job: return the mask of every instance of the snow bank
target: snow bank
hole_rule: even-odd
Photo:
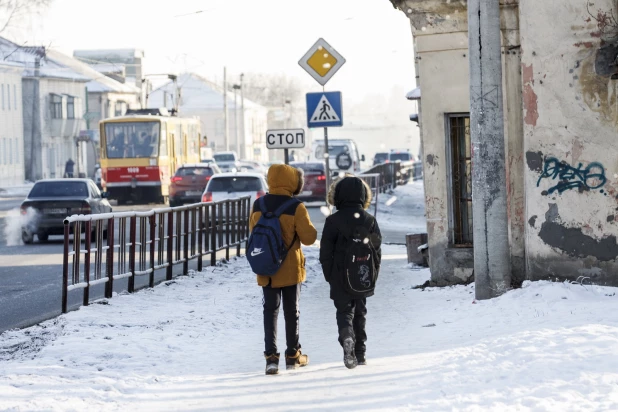
[[[29,193],[35,183],[28,183],[22,185],[6,187],[0,188],[0,198],[6,198],[21,197],[25,198]]]
[[[618,311],[618,299],[613,288],[549,282],[526,283],[522,288],[490,301],[475,302],[473,286],[413,289],[430,277],[428,269],[412,270],[406,263],[404,246],[385,246],[384,261],[376,295],[368,300],[368,365],[349,370],[344,367],[337,337],[335,311],[319,269],[316,247],[306,248],[308,278],[301,291],[301,344],[310,357],[310,365],[296,371],[282,371],[276,376],[264,376],[261,291],[243,258],[130,295],[121,295],[28,329],[0,334],[0,410],[248,410],[364,410],[393,409],[429,411],[450,410],[618,410]],[[281,313],[279,339],[280,350],[284,351],[283,317]]]
[[[427,233],[425,215],[424,192],[423,181],[415,181],[403,186],[399,186],[394,189],[392,193],[386,193],[378,195],[378,210],[377,215],[379,224],[381,229],[394,229],[398,230],[403,229],[410,233]],[[369,211],[374,214],[373,205]]]

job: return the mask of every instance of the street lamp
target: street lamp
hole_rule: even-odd
[[[234,95],[234,112],[235,130],[236,150],[238,154],[241,158],[244,158],[244,154],[242,154],[240,146],[239,131],[238,116],[237,111],[238,113],[237,96],[237,90],[241,90],[242,89],[241,85],[235,84],[233,85]]]

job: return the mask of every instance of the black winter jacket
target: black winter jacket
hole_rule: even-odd
[[[334,183],[331,192],[329,201],[337,207],[337,211],[326,219],[320,243],[320,261],[325,279],[330,285],[330,298],[334,300],[351,300],[357,298],[348,294],[344,288],[344,273],[343,268],[347,242],[341,232],[341,228],[347,228],[351,230],[354,226],[361,225],[366,229],[367,234],[373,245],[376,252],[375,256],[376,268],[379,272],[381,261],[381,236],[379,227],[376,219],[363,209],[369,205],[367,199],[369,195],[363,191],[369,189],[357,177],[347,177]],[[373,296],[373,292],[368,292],[365,297]],[[361,190],[358,181],[363,186]],[[340,185],[339,189],[335,185]]]

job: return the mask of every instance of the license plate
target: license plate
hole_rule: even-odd
[[[309,196],[313,194],[312,191],[304,191],[300,194],[304,196]]]
[[[46,214],[62,214],[66,215],[67,213],[67,209],[63,208],[47,208],[42,211]]]
[[[187,191],[186,194],[186,196],[199,196],[203,193],[199,191]]]

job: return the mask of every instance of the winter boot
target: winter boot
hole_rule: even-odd
[[[279,358],[280,354],[278,353],[274,353],[276,354],[268,355],[265,354],[266,363],[266,367],[265,372],[267,375],[278,374],[278,370]]]
[[[294,369],[308,365],[309,360],[308,355],[302,354],[300,348],[295,354],[291,356],[286,353],[286,369],[291,370],[289,369]]]
[[[366,361],[365,353],[363,352],[356,352],[356,357],[358,366],[359,365],[365,365],[367,364]]]
[[[355,345],[354,341],[352,337],[346,337],[343,342],[344,358],[344,362],[345,366],[349,369],[354,369],[357,365],[357,361],[354,349]]]

